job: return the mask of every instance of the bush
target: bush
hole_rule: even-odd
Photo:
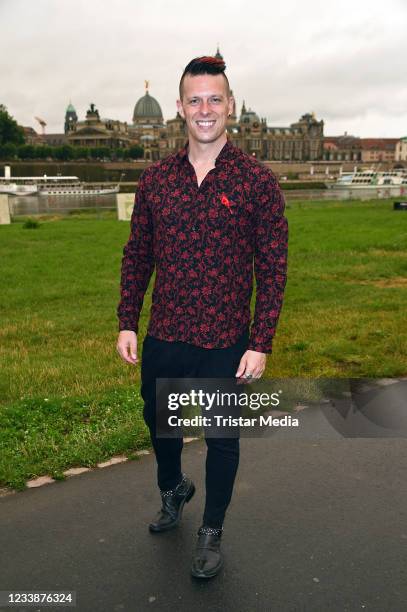
[[[8,160],[9,159],[14,159],[17,155],[18,148],[17,147],[14,143],[5,143],[7,144],[0,145],[0,159]]]
[[[54,158],[64,161],[69,160],[71,160],[75,158],[75,151],[73,146],[65,144],[61,146],[57,147],[54,148]]]
[[[325,183],[318,181],[306,181],[297,183],[282,182],[280,183],[283,190],[289,190],[312,189],[316,190],[319,189],[324,190],[322,189],[327,189]]]
[[[36,219],[30,218],[26,220],[23,225],[23,229],[36,229],[40,227],[40,224]]]
[[[299,178],[299,174],[295,172],[288,172],[287,175],[287,180],[298,180]]]

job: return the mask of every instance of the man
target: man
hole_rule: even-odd
[[[140,178],[131,220],[131,233],[123,252],[121,276],[121,298],[117,311],[119,322],[118,353],[127,362],[136,365],[138,321],[145,293],[155,266],[156,276],[152,299],[151,316],[143,345],[141,371],[141,394],[144,400],[144,418],[149,428],[157,463],[157,479],[162,501],[161,509],[148,528],[154,533],[166,531],[179,523],[185,503],[190,501],[195,491],[194,483],[181,471],[182,438],[156,437],[156,379],[186,377],[252,379],[260,378],[265,369],[267,353],[272,353],[272,343],[281,309],[286,281],[288,226],[284,213],[285,204],[281,189],[273,173],[263,165],[233,145],[226,135],[227,118],[233,111],[233,102],[223,60],[206,56],[191,60],[184,70],[179,87],[178,111],[186,122],[188,140],[181,150],[147,168]],[[217,575],[223,562],[220,545],[226,510],[230,502],[239,460],[239,439],[206,437],[206,503],[192,562],[191,574],[199,579]],[[253,262],[256,279],[256,298],[254,320],[250,331],[250,302],[253,286]]]

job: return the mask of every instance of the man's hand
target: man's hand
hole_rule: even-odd
[[[121,358],[125,361],[134,365],[138,362],[137,353],[137,336],[135,332],[130,330],[123,330],[119,332],[119,335],[116,348]]]
[[[235,375],[237,378],[241,378],[240,383],[244,383],[251,382],[256,379],[261,377],[265,369],[266,365],[267,354],[258,352],[257,351],[247,350],[242,357],[237,371]]]

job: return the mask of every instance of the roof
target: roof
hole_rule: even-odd
[[[351,135],[345,134],[338,136],[325,136],[323,140],[323,146],[326,147],[329,145],[333,145],[337,147],[356,147],[361,148],[361,138]]]
[[[242,113],[239,120],[241,122],[246,122],[244,123],[251,122],[256,122],[260,123],[260,120],[258,116],[255,112],[250,109],[242,112]]]
[[[163,117],[161,108],[157,100],[152,96],[147,91],[144,96],[139,99],[134,107],[133,120],[134,121],[137,119],[153,118],[162,121]]]
[[[399,140],[398,138],[360,138],[361,148],[366,150],[373,149],[379,149],[384,150],[393,149]]]

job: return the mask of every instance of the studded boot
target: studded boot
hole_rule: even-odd
[[[160,490],[162,505],[160,510],[149,526],[149,530],[155,533],[169,530],[177,526],[181,519],[183,508],[185,503],[190,501],[195,492],[195,487],[193,482],[183,474],[181,482],[173,489],[165,491]]]
[[[192,575],[197,578],[209,578],[215,576],[220,570],[223,564],[223,560],[220,549],[222,528],[218,529],[204,526],[201,526],[198,531],[198,539],[193,556],[191,570]]]

